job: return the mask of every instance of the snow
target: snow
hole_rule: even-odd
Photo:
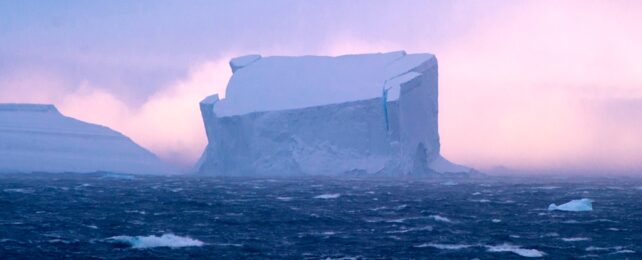
[[[230,66],[233,72],[236,72],[237,70],[249,65],[254,62],[260,59],[262,57],[259,55],[247,55],[235,58],[230,61]]]
[[[571,201],[561,205],[551,204],[549,205],[548,210],[551,211],[557,210],[562,211],[572,211],[576,212],[583,211],[591,211],[593,210],[592,205],[593,200],[584,198],[583,199],[575,200],[571,200]]]
[[[349,173],[358,174],[403,174],[460,173],[470,172],[470,168],[451,163],[439,154],[437,60],[433,54],[409,54],[399,51],[387,53],[351,55],[334,57],[316,56],[286,57],[282,56],[266,57],[251,55],[234,58],[230,62],[233,72],[223,99],[216,95],[205,98],[200,105],[209,143],[196,166],[198,172],[221,175],[336,175]]]
[[[188,237],[183,237],[172,234],[164,234],[161,236],[117,236],[109,238],[108,240],[127,244],[133,248],[138,249],[142,249],[160,247],[166,247],[175,248],[195,246],[201,246],[205,244],[201,241]]]
[[[64,116],[52,105],[20,104],[0,104],[0,172],[95,172],[99,171],[121,173],[144,174],[166,174],[172,171],[154,155],[138,145],[124,135],[105,127],[84,122]]]

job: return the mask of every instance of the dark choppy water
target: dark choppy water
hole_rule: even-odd
[[[519,180],[496,182],[457,183],[413,180],[285,179],[198,178],[194,177],[132,177],[108,174],[84,175],[10,174],[0,176],[0,258],[151,258],[326,258],[474,258],[487,259],[542,255],[554,258],[586,257],[642,259],[642,183],[635,180],[597,180],[580,182]],[[581,198],[595,199],[593,212],[548,212],[547,205],[553,202],[558,204]],[[176,248],[156,247],[160,245],[170,245]]]

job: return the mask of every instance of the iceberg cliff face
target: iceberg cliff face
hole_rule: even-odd
[[[64,116],[52,105],[16,104],[0,104],[0,172],[91,172],[102,171],[122,173],[147,174],[166,174],[171,171],[154,155],[136,144],[124,135],[102,126],[87,123]]]
[[[228,84],[226,98],[221,100],[215,95],[204,99],[200,104],[209,143],[197,167],[203,173],[234,175],[299,175],[303,174],[334,175],[351,172],[360,173],[411,173],[416,174],[456,172],[466,172],[470,169],[450,163],[439,154],[440,148],[438,129],[438,70],[436,58],[430,54],[407,54],[403,51],[380,54],[350,55],[335,57],[312,56],[294,57],[265,57],[250,55],[233,59],[230,64],[234,73]]]

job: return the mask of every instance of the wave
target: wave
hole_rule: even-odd
[[[202,246],[205,244],[202,241],[188,237],[183,237],[172,234],[164,234],[161,236],[156,236],[152,235],[148,236],[114,236],[107,239],[118,243],[123,243],[128,245],[133,248],[140,249],[160,247],[164,247],[177,248],[181,247]]]
[[[342,195],[338,193],[333,193],[335,194],[324,194],[313,197],[316,199],[335,199],[340,197]]]
[[[571,237],[569,238],[563,238],[561,239],[565,242],[570,242],[587,241],[592,239],[585,237]]]
[[[452,223],[452,222],[449,218],[438,215],[431,215],[428,217],[436,221],[444,222],[448,223]]]
[[[429,243],[426,243],[422,244],[413,246],[417,248],[431,247],[444,250],[458,250],[472,247],[475,245],[459,244],[441,244]]]
[[[525,249],[518,246],[513,245],[509,244],[501,244],[503,245],[490,246],[486,246],[489,253],[490,252],[511,252],[524,257],[542,257],[546,255],[544,252],[534,249]]]

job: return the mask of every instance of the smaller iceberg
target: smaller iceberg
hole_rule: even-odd
[[[553,203],[549,205],[548,210],[551,211],[557,210],[564,211],[571,211],[575,212],[586,211],[591,211],[593,210],[592,205],[593,200],[584,198],[583,199],[575,200],[571,200],[571,201],[564,204],[560,205],[559,206]]]

